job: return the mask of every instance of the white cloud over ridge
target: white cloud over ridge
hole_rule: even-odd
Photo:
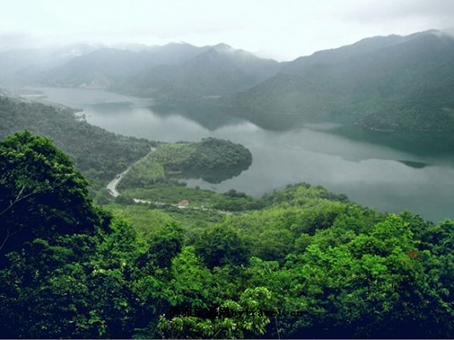
[[[360,0],[180,0],[0,0],[0,49],[41,46],[53,43],[68,43],[83,42],[109,44],[127,43],[160,44],[183,41],[196,45],[213,45],[221,42],[279,60],[290,60],[302,55],[308,55],[317,50],[338,47],[370,36],[396,34],[406,34],[429,29],[449,29],[454,27],[454,1],[444,0]]]

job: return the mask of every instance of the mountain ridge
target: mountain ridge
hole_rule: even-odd
[[[278,116],[287,113],[296,113],[304,120],[319,119],[355,122],[369,128],[391,130],[414,130],[429,131],[454,130],[454,119],[445,109],[454,107],[451,90],[454,86],[454,39],[450,36],[429,31],[399,38],[391,37],[384,47],[368,46],[367,52],[354,50],[359,43],[325,53],[321,61],[317,60],[318,54],[286,64],[278,74],[251,89],[223,99],[222,104],[241,108],[245,110],[273,112]],[[379,40],[383,46],[383,38],[372,38],[367,43]],[[348,58],[340,58],[341,54],[349,54]],[[372,121],[381,122],[379,127]],[[409,120],[416,120],[415,125]]]
[[[14,78],[21,84],[29,82],[34,85],[99,88],[135,96],[149,97],[171,103],[211,101],[221,106],[233,107],[239,116],[255,121],[265,119],[277,122],[284,115],[294,115],[296,124],[315,120],[354,123],[376,130],[449,131],[454,130],[454,97],[450,89],[454,87],[454,39],[445,31],[429,30],[404,36],[394,35],[365,38],[355,43],[333,49],[318,51],[308,56],[300,57],[287,63],[258,57],[251,53],[223,43],[198,47],[187,43],[172,43],[161,46],[130,46],[131,50],[105,47],[89,49],[72,58],[55,60],[43,66],[36,63],[27,66],[35,56],[21,56],[15,68],[7,69],[16,54],[0,53],[0,68],[3,73],[3,81]]]

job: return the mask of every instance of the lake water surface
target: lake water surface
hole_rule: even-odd
[[[40,88],[46,95],[48,101],[82,109],[88,122],[116,133],[160,141],[196,141],[209,136],[226,139],[246,145],[253,155],[253,162],[250,168],[238,176],[215,185],[199,180],[188,180],[189,185],[221,191],[236,189],[256,196],[299,182],[306,182],[313,185],[321,185],[336,193],[344,193],[353,201],[384,211],[399,212],[407,208],[433,221],[454,217],[454,139],[448,135],[434,135],[383,133],[364,130],[358,127],[348,127],[331,124],[310,124],[292,129],[275,131],[262,128],[247,120],[236,118],[213,106],[159,107],[150,99],[144,99],[109,93],[101,90]]]

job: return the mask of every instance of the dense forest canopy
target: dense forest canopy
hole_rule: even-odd
[[[451,247],[454,234],[454,221],[432,224],[409,212],[398,215],[380,213],[349,202],[344,196],[331,194],[323,188],[300,184],[263,196],[261,208],[239,214],[226,215],[220,220],[195,229],[178,226],[169,218],[147,235],[122,219],[94,206],[88,194],[86,181],[75,169],[70,159],[48,139],[23,132],[11,136],[0,143],[0,231],[2,246],[0,250],[0,317],[3,337],[76,337],[80,338],[115,337],[202,337],[206,338],[259,337],[453,337],[452,319],[454,313],[453,258]],[[232,199],[239,194],[231,192]]]

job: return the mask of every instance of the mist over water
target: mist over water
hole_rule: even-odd
[[[426,155],[422,153],[416,140],[412,151],[411,137],[402,148],[391,148],[393,135],[366,133],[338,133],[339,125],[315,124],[287,131],[276,131],[266,130],[248,121],[224,115],[215,107],[194,108],[186,107],[158,108],[152,100],[119,95],[99,90],[40,88],[46,95],[48,101],[83,109],[87,122],[116,133],[153,140],[171,142],[184,140],[196,141],[209,136],[226,139],[245,145],[252,152],[253,162],[250,168],[239,175],[217,184],[211,184],[200,180],[188,179],[188,185],[220,191],[235,189],[256,196],[299,182],[306,182],[312,185],[321,185],[334,192],[346,194],[352,201],[384,211],[396,212],[409,209],[430,220],[437,221],[447,218],[454,218],[454,209],[450,202],[454,202],[454,162],[445,155]]]

